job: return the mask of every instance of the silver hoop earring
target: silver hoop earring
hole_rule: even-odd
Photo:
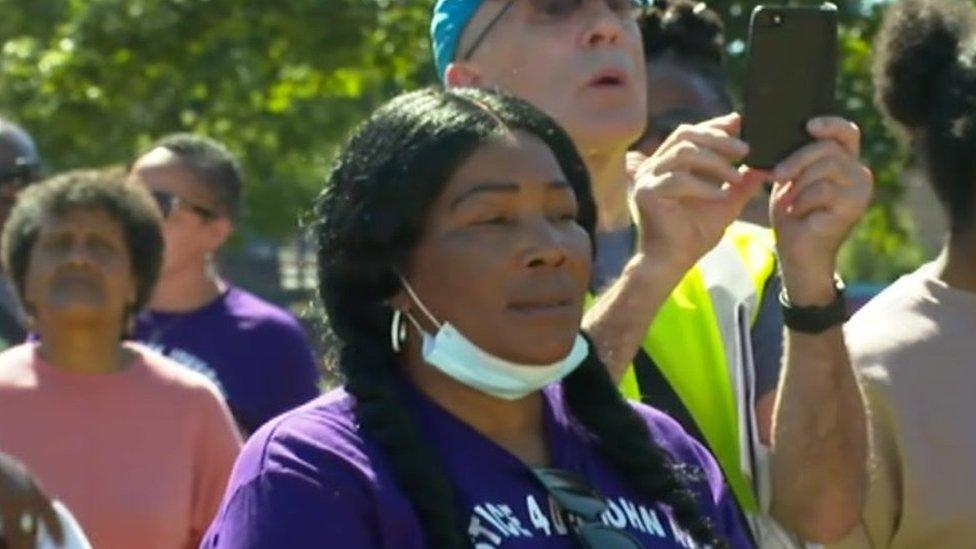
[[[397,353],[401,352],[403,342],[405,342],[407,333],[406,325],[403,319],[403,313],[399,310],[395,308],[393,315],[391,325],[391,346],[394,352]]]

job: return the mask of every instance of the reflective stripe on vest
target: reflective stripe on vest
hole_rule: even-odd
[[[702,259],[679,283],[658,312],[642,345],[688,410],[723,470],[729,485],[743,509],[753,514],[759,510],[753,478],[755,447],[758,442],[754,414],[754,377],[749,329],[756,317],[765,283],[775,270],[772,235],[768,230],[738,221],[732,225],[719,245]],[[620,387],[626,398],[639,400],[642,395],[632,366],[624,375]]]

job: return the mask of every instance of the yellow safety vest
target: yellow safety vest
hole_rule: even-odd
[[[642,346],[689,412],[724,472],[730,487],[743,509],[752,514],[759,512],[757,477],[766,474],[756,462],[755,398],[750,329],[756,318],[765,285],[776,269],[773,234],[767,229],[741,221],[730,226],[721,242],[685,275],[658,312],[648,331]],[[642,393],[632,364],[622,379],[620,389],[627,398],[640,401]]]

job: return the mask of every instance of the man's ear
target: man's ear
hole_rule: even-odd
[[[444,80],[446,88],[465,87],[484,87],[484,79],[475,64],[468,62],[458,61],[450,63],[445,72]]]

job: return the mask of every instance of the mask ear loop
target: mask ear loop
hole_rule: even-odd
[[[391,324],[390,339],[392,350],[396,353],[400,353],[404,342],[406,341],[407,333],[406,325],[403,321],[404,317],[417,329],[418,333],[425,333],[419,322],[410,313],[394,308]],[[411,298],[418,306],[421,310],[439,329],[441,325],[433,316],[403,277],[400,277],[401,282]]]
[[[430,321],[439,329],[442,327],[442,323],[438,322],[435,318],[419,298],[405,278],[399,276],[400,280],[408,294]],[[422,331],[418,323],[412,316],[408,314],[408,318],[412,321],[417,328]]]

